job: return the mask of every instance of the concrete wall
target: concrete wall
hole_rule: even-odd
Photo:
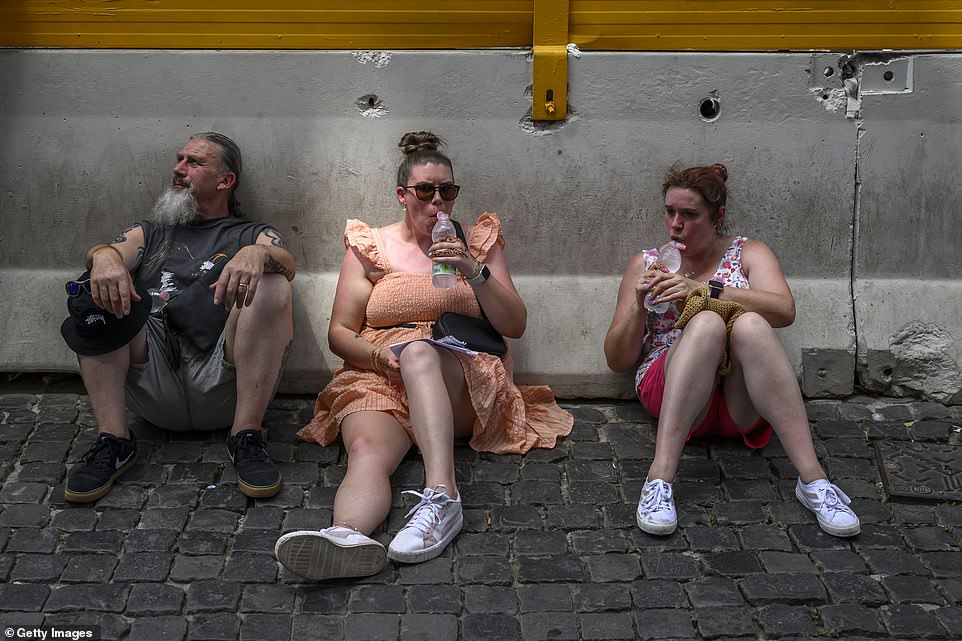
[[[839,54],[722,54],[586,53],[569,59],[569,118],[565,123],[541,124],[530,122],[531,58],[523,51],[395,52],[231,52],[0,50],[0,301],[0,371],[73,370],[77,365],[57,332],[65,315],[62,282],[81,270],[82,251],[144,216],[168,180],[174,155],[191,132],[215,129],[235,137],[246,154],[240,198],[251,217],[270,221],[284,233],[298,261],[295,342],[283,385],[285,391],[317,391],[340,362],[327,349],[326,336],[346,217],[358,217],[379,226],[399,217],[392,190],[399,136],[408,130],[431,129],[446,138],[462,191],[454,213],[465,221],[486,210],[499,212],[505,227],[508,262],[530,310],[525,338],[512,344],[519,381],[546,382],[564,397],[609,397],[630,395],[629,378],[607,371],[601,348],[623,267],[634,252],[664,240],[659,184],[668,165],[723,162],[730,168],[730,229],[765,241],[776,251],[797,298],[797,323],[779,333],[809,395],[850,394],[855,380],[880,391],[959,400],[960,319],[957,213],[958,110],[962,63],[955,55],[858,56],[841,67]],[[705,98],[717,98],[721,113],[709,123],[698,112]]]

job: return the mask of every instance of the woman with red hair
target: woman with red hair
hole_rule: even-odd
[[[641,403],[658,421],[655,452],[639,502],[635,521],[644,532],[660,535],[672,534],[677,525],[672,486],[686,440],[702,436],[740,437],[749,448],[764,448],[774,430],[799,474],[795,489],[796,498],[817,516],[819,526],[829,534],[844,537],[860,533],[859,519],[849,507],[850,499],[828,479],[815,454],[803,400],[794,371],[773,329],[790,325],[796,316],[793,296],[773,252],[761,241],[725,233],[727,168],[719,163],[709,167],[671,168],[664,181],[665,223],[670,240],[681,251],[681,266],[671,274],[658,260],[658,248],[641,251],[630,260],[620,286],[615,312],[604,343],[608,366],[617,373],[637,366],[635,385]],[[652,304],[670,303],[664,312],[648,311],[644,304],[647,296]],[[684,328],[674,328],[681,318]]]

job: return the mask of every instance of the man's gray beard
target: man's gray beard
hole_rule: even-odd
[[[154,220],[163,224],[186,224],[196,219],[198,212],[198,203],[189,189],[175,189],[174,186],[169,186],[158,199],[153,210],[153,216]]]

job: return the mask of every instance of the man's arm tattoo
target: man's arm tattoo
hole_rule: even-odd
[[[111,241],[111,244],[118,244],[126,241],[127,239],[126,234],[137,227],[136,225],[128,228],[121,233]]]
[[[265,263],[265,272],[274,273],[278,273],[290,279],[291,272],[287,269],[278,261],[274,257],[269,255]]]
[[[279,233],[273,229],[266,229],[263,233],[271,239],[271,245],[284,249],[288,249],[286,245]]]
[[[140,245],[137,249],[137,253],[135,263],[133,270],[137,269],[141,266],[145,252],[145,247]]]

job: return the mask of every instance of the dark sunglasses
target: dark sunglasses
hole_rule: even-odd
[[[425,201],[429,201],[433,199],[435,192],[439,192],[442,200],[449,201],[455,200],[460,190],[460,186],[455,184],[450,183],[439,185],[435,185],[428,183],[421,183],[414,185],[408,185],[403,187],[406,189],[414,189],[416,197],[420,200]]]
[[[65,286],[67,295],[70,297],[74,297],[79,296],[82,290],[84,290],[89,294],[91,293],[90,286],[90,279],[88,279],[77,281],[78,280],[68,281]]]

